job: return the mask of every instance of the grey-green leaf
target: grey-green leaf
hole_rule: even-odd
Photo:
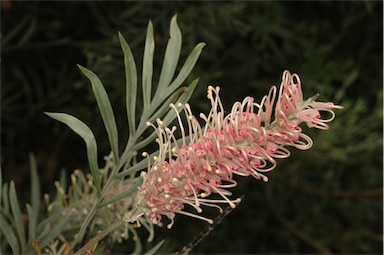
[[[108,137],[115,161],[116,163],[119,157],[118,146],[118,134],[117,127],[112,107],[108,96],[103,85],[98,77],[91,71],[79,65],[78,66],[79,68],[84,75],[90,80],[95,97],[102,117],[108,136]]]
[[[41,229],[39,233],[39,234],[36,239],[38,240],[38,243],[41,243],[41,241],[45,236],[49,235],[51,228],[49,223],[47,223],[43,225],[39,225],[39,226]]]
[[[153,59],[155,46],[154,43],[153,26],[151,22],[148,23],[145,45],[143,61],[142,84],[143,93],[144,111],[145,111],[149,108],[150,104],[151,96],[152,81],[153,69]]]
[[[170,38],[168,42],[166,50],[163,64],[159,80],[158,87],[158,91],[160,91],[169,85],[174,75],[176,69],[180,54],[182,42],[182,35],[180,30],[177,24],[177,16],[175,15],[172,19],[170,25]]]
[[[179,96],[179,97],[177,101],[183,104],[187,103],[196,87],[199,79],[197,78],[186,88],[180,88],[185,91]],[[157,134],[155,132],[142,141],[136,144],[134,147],[135,150],[142,148],[148,144],[155,138]],[[164,125],[168,125],[170,123],[175,119],[176,115],[175,111],[173,109],[169,109],[166,115],[163,119]],[[158,116],[158,113],[154,114],[160,118],[163,116]],[[179,112],[182,111],[180,107]],[[168,102],[166,106],[168,106],[169,102]],[[150,118],[153,119],[153,117]],[[162,106],[160,109],[161,110]]]
[[[137,71],[134,58],[131,50],[127,43],[121,34],[119,32],[119,38],[123,52],[124,56],[125,73],[126,79],[126,103],[127,115],[128,119],[129,133],[130,137],[134,135],[135,129],[135,111],[136,107],[137,85]]]
[[[72,216],[70,215],[64,215],[64,216],[60,218],[60,220],[51,230],[49,234],[50,235],[46,235],[41,242],[41,246],[43,247],[48,245],[49,243],[55,239],[61,234]]]
[[[147,160],[151,160],[155,154],[156,156],[158,152],[153,152],[149,157],[149,159],[144,159],[139,162],[131,167],[127,169],[126,169],[118,174],[119,177],[126,176],[133,173],[145,168],[147,166],[148,162]],[[182,93],[179,97],[177,101],[183,104],[187,103],[196,87],[199,80],[197,77],[187,88],[184,88],[184,93]],[[153,132],[152,134],[142,141],[134,146],[134,149],[137,150],[144,147],[144,146],[152,141],[156,136],[156,132]],[[166,115],[163,121],[165,125],[167,125],[172,122],[172,121],[176,116],[176,114],[173,109],[170,109]],[[179,139],[180,141],[181,143],[181,139]],[[180,110],[181,112],[181,107]]]
[[[156,111],[154,114],[152,114],[148,121],[153,123],[155,122],[157,118],[162,118],[165,114],[169,112],[170,108],[169,104],[171,103],[175,103],[180,96],[181,94],[186,93],[184,92],[188,90],[186,87],[182,87],[174,91],[174,93],[167,98]]]
[[[46,113],[48,116],[61,122],[67,125],[76,133],[83,138],[86,144],[88,160],[92,176],[95,183],[96,189],[99,196],[100,194],[100,188],[99,169],[97,159],[97,146],[95,138],[93,133],[89,127],[77,118],[65,113]]]
[[[26,251],[26,246],[25,231],[23,223],[23,218],[16,193],[15,185],[13,181],[10,182],[9,195],[9,200],[13,217],[16,230],[21,246],[21,251],[22,253]]]
[[[40,183],[39,179],[38,172],[36,165],[35,156],[34,158],[33,154],[29,154],[30,165],[31,171],[31,199],[32,203],[31,204],[33,208],[38,210],[38,209],[40,206],[41,196]]]
[[[1,226],[0,230],[4,235],[10,246],[14,254],[21,254],[21,251],[18,242],[17,238],[11,227],[7,222],[3,216],[4,215],[0,214],[0,226]]]
[[[205,45],[205,43],[199,43],[199,44],[195,46],[195,47],[188,57],[174,81],[170,84],[168,91],[168,93],[172,93],[175,89],[181,85],[190,73],[195,65]]]
[[[32,214],[29,215],[29,228],[30,238],[34,238],[34,233],[33,229],[36,225],[38,218],[40,208],[41,194],[39,177],[36,165],[35,156],[34,158],[33,154],[29,154],[29,159],[31,170],[31,207],[30,211],[27,212]],[[34,240],[30,240],[28,241],[32,241]]]
[[[10,213],[9,203],[8,188],[8,183],[4,183],[2,188],[2,202],[3,200],[2,209],[3,213],[8,214]]]
[[[196,87],[199,80],[199,78],[197,78],[191,83],[183,94],[182,93],[180,97],[177,101],[183,104],[187,103],[192,95],[192,94]],[[175,117],[176,117],[176,112],[175,114],[174,110],[170,110],[166,116],[164,117],[163,122],[167,125],[172,122]],[[181,111],[181,110],[182,109],[178,110]]]
[[[32,207],[28,204],[26,204],[28,216],[29,217],[28,230],[29,234],[28,239],[28,243],[31,244],[35,239],[36,241],[36,230],[38,215],[38,211],[36,210],[37,209]]]

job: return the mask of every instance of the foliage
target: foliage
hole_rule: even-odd
[[[57,190],[57,195],[54,201],[47,203],[48,217],[37,226],[39,203],[32,207],[27,205],[30,232],[26,241],[26,232],[23,226],[21,210],[18,204],[14,182],[12,181],[9,188],[4,184],[1,222],[4,227],[2,232],[14,253],[30,253],[34,250],[38,253],[44,252],[51,253],[70,253],[75,249],[76,254],[96,251],[99,240],[103,239],[96,234],[100,226],[105,226],[103,232],[112,236],[112,243],[128,238],[128,230],[134,233],[136,244],[135,252],[139,254],[141,250],[134,224],[145,225],[153,236],[152,222],[137,218],[132,219],[126,215],[133,208],[131,195],[134,195],[141,177],[135,177],[135,173],[147,165],[137,163],[136,156],[139,151],[154,139],[155,135],[151,135],[143,140],[142,135],[147,128],[146,122],[162,118],[165,124],[169,124],[176,116],[175,112],[167,106],[171,103],[187,103],[197,83],[197,78],[188,86],[180,88],[191,71],[205,45],[201,43],[194,48],[177,74],[176,69],[178,63],[181,46],[181,33],[176,21],[176,15],[171,21],[169,43],[165,54],[163,67],[155,93],[151,95],[154,48],[153,26],[150,21],[148,25],[143,62],[142,82],[143,110],[137,124],[135,118],[137,89],[136,66],[131,50],[121,34],[118,35],[124,54],[126,74],[126,97],[128,122],[130,136],[122,154],[118,152],[118,131],[110,100],[103,85],[97,75],[80,65],[80,70],[90,81],[108,136],[111,152],[111,156],[106,158],[107,162],[105,168],[99,170],[96,138],[92,131],[85,123],[73,116],[65,113],[45,113],[50,117],[66,124],[83,139],[86,145],[89,166],[92,177],[87,177],[80,171],[75,171],[71,178],[72,183],[67,192],[65,185],[56,184]],[[33,178],[31,195],[35,204],[40,194],[38,192],[39,184],[34,161],[31,165]],[[96,241],[87,243],[86,232],[94,233]],[[74,239],[68,234],[64,234],[69,231],[73,232]],[[122,225],[124,230],[117,231]],[[54,221],[55,227],[50,226]],[[60,248],[56,249],[57,244]]]
[[[208,44],[190,77],[198,75],[203,86],[197,87],[191,101],[195,112],[206,111],[209,107],[204,98],[206,85],[219,84],[223,89],[222,98],[226,108],[235,101],[248,95],[262,96],[270,85],[277,82],[282,70],[287,69],[300,73],[307,94],[320,93],[320,99],[332,100],[345,107],[329,131],[313,134],[315,148],[303,154],[296,152],[289,161],[283,161],[267,185],[250,180],[239,180],[238,194],[246,194],[245,200],[192,251],[198,253],[319,253],[329,251],[333,253],[382,253],[382,120],[382,2],[196,2],[54,2],[13,2],[10,8],[6,9],[2,0],[2,54],[3,62],[1,100],[2,122],[2,155],[3,183],[14,180],[21,204],[27,203],[26,194],[36,197],[24,187],[28,186],[29,167],[24,166],[28,151],[34,151],[42,183],[41,191],[52,193],[62,165],[69,169],[86,168],[85,152],[83,142],[62,126],[43,116],[42,111],[62,111],[75,115],[90,127],[98,141],[98,165],[102,163],[101,156],[109,153],[112,136],[105,129],[92,96],[92,88],[74,67],[77,62],[92,70],[103,82],[113,109],[117,127],[131,127],[126,130],[119,129],[119,152],[125,151],[121,142],[132,136],[132,128],[139,121],[127,123],[126,108],[125,86],[121,86],[124,76],[124,57],[116,34],[118,29],[130,43],[132,56],[142,55],[145,38],[144,30],[150,18],[158,33],[152,38],[157,49],[166,50],[167,40],[165,35],[170,17],[178,12],[180,27],[184,34],[180,58],[185,59],[195,44],[202,41]],[[167,237],[161,251],[168,252],[180,249],[205,227],[202,223],[180,218],[172,231],[157,228],[156,242]],[[9,198],[11,185],[3,184],[2,204]],[[137,97],[137,109],[130,116],[143,112],[144,99]],[[154,67],[162,64],[163,54],[153,54]],[[153,68],[153,80],[159,80],[161,69]],[[130,248],[119,244],[114,251],[122,253]],[[29,213],[28,209],[20,207],[20,214]],[[7,208],[10,214],[18,213],[16,209]],[[186,78],[186,84],[191,84],[192,78]],[[130,53],[125,49],[125,55],[128,60]],[[143,138],[151,134],[143,131]],[[137,69],[141,70],[141,63],[137,63]],[[137,93],[143,93],[139,86]]]

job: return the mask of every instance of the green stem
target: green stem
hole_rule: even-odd
[[[115,178],[119,169],[124,165],[124,161],[122,160],[121,159],[118,165],[114,167],[105,184],[101,193],[100,197],[96,200],[87,216],[84,221],[79,231],[76,236],[75,240],[73,241],[71,245],[71,249],[74,249],[75,246],[83,237],[87,227],[90,223],[96,214],[99,207]],[[130,160],[131,155],[127,154],[127,160]]]
[[[93,249],[94,246],[98,244],[99,240],[100,241],[109,234],[125,222],[125,216],[123,216],[107,227],[103,230],[98,232],[91,240],[75,253],[74,255],[89,254],[86,252],[88,252]]]

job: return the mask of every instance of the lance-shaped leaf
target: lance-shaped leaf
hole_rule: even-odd
[[[117,127],[114,115],[110,101],[108,96],[105,90],[103,85],[97,75],[91,71],[79,65],[78,66],[79,68],[84,75],[90,80],[95,97],[102,117],[108,136],[109,141],[114,158],[115,162],[117,162],[119,157],[118,146],[118,134]]]
[[[177,103],[181,103],[183,104],[187,103],[196,87],[198,82],[199,78],[197,78],[186,88],[180,88],[184,91],[183,92],[176,101]],[[176,118],[176,114],[174,110],[169,108],[169,103],[167,100],[167,104],[165,106],[169,109],[163,119],[164,125],[168,125],[170,123]],[[134,147],[135,150],[142,148],[151,142],[157,136],[156,132],[152,133],[152,134],[142,141],[136,144]],[[163,117],[158,114],[158,113],[154,114],[159,118]],[[164,108],[162,107],[158,110],[160,111]],[[180,112],[181,108],[177,110]],[[153,117],[149,118],[153,120]]]
[[[131,50],[127,43],[121,34],[119,32],[119,38],[123,52],[124,56],[125,73],[126,81],[126,104],[129,132],[130,137],[134,135],[135,129],[135,111],[136,107],[137,85],[137,71],[134,58]]]
[[[181,32],[177,24],[177,16],[175,15],[172,19],[170,25],[170,38],[168,42],[166,50],[163,64],[160,76],[157,90],[159,91],[163,89],[169,85],[174,75],[176,69],[180,54],[182,42],[182,37]]]
[[[70,220],[71,219],[71,215],[65,215],[63,216],[62,216],[55,226],[51,229],[49,235],[47,235],[43,238],[41,242],[41,246],[43,247],[47,246],[50,242],[57,238],[63,231]]]
[[[40,206],[41,198],[41,190],[40,183],[39,179],[38,172],[36,165],[35,156],[34,158],[33,154],[29,154],[30,163],[31,173],[31,205],[35,210],[39,210]]]
[[[188,86],[186,90],[180,97],[177,101],[178,104],[179,102],[183,104],[187,103],[192,95],[196,87],[199,80],[199,78],[197,78]],[[163,119],[164,124],[167,125],[173,121],[176,117],[176,114],[174,110],[172,108]],[[179,113],[181,110],[182,109],[179,109]]]
[[[9,225],[1,213],[0,215],[0,226],[1,226],[0,230],[3,234],[8,242],[14,254],[21,254],[21,252],[16,235],[15,234],[13,231],[12,227]]]
[[[39,179],[35,159],[33,155],[34,154],[29,154],[30,161],[31,177],[31,205],[27,204],[27,210],[29,218],[28,231],[29,232],[28,239],[28,243],[32,243],[36,238],[36,229],[40,207],[41,197],[41,192]]]
[[[197,77],[187,88],[182,88],[183,92],[175,102],[179,102],[183,104],[187,103],[192,95],[196,87],[199,80]],[[124,170],[118,174],[119,177],[126,176],[133,173],[145,168],[147,165],[147,160],[145,159],[129,168]],[[152,134],[145,139],[139,143],[135,144],[133,148],[134,150],[138,150],[144,147],[152,141],[154,140],[158,133],[154,132]],[[175,109],[169,109],[169,107],[167,103],[167,105],[168,111],[163,120],[164,124],[164,125],[168,125],[170,123],[176,118],[176,114],[174,110]],[[155,152],[149,156],[149,160],[154,157],[152,156],[155,155],[159,152]],[[182,108],[179,109],[179,113],[180,112]],[[160,108],[159,112],[162,109]],[[181,144],[181,140],[180,138],[180,142]],[[160,114],[163,115],[165,114]]]
[[[154,43],[153,26],[151,22],[148,23],[145,45],[143,61],[142,84],[143,95],[144,111],[148,109],[150,105],[151,97],[152,78],[153,72],[153,62],[154,50],[155,46]]]
[[[171,94],[183,83],[190,73],[194,67],[205,45],[205,43],[199,43],[199,44],[195,46],[195,47],[187,58],[179,73],[175,79],[166,89],[159,91],[156,94],[153,100],[153,105],[157,106],[161,104],[164,99],[165,98],[166,98]]]
[[[46,113],[48,116],[61,122],[67,125],[76,133],[84,139],[86,146],[88,159],[91,172],[94,181],[96,186],[97,194],[100,195],[100,188],[99,169],[97,161],[97,147],[96,140],[93,133],[89,127],[77,118],[65,113]]]
[[[17,196],[14,182],[12,181],[10,182],[9,193],[9,200],[13,217],[15,226],[19,241],[21,245],[21,251],[22,253],[26,251],[26,246],[25,231],[24,226],[23,219]]]
[[[2,208],[2,212],[5,214],[9,214],[10,212],[9,200],[8,191],[8,183],[4,183],[3,185],[2,183],[2,204],[0,204]]]
[[[195,46],[195,47],[188,57],[178,75],[175,80],[174,80],[170,86],[170,88],[175,88],[179,86],[187,77],[190,73],[194,67],[205,45],[205,43],[199,43],[199,44]]]

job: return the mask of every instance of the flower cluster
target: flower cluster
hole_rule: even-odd
[[[169,105],[176,111],[181,133],[181,143],[178,143],[174,134],[176,127],[169,128],[164,126],[161,120],[157,119],[157,127],[151,123],[146,124],[154,127],[159,136],[156,140],[159,145],[159,155],[154,158],[154,163],[148,167],[148,172],[142,172],[143,182],[136,198],[136,204],[151,221],[156,224],[161,224],[162,215],[168,217],[172,222],[167,226],[171,228],[176,213],[187,215],[205,220],[212,224],[212,220],[199,215],[184,211],[185,205],[191,205],[199,214],[202,210],[200,205],[219,207],[217,203],[227,203],[233,208],[241,199],[230,200],[231,192],[226,190],[237,185],[232,175],[252,176],[257,179],[268,180],[265,172],[270,171],[276,167],[276,158],[286,158],[291,154],[285,146],[292,146],[302,150],[312,147],[312,139],[303,133],[300,124],[304,121],[310,128],[328,129],[327,122],[331,121],[336,116],[332,110],[343,108],[330,102],[326,103],[316,102],[318,95],[304,101],[301,88],[301,83],[297,74],[291,74],[286,70],[283,75],[279,93],[274,85],[263,99],[260,104],[254,102],[253,97],[247,97],[242,101],[234,104],[230,113],[226,115],[219,97],[219,87],[208,87],[208,98],[211,102],[212,107],[208,115],[200,114],[201,119],[205,122],[202,127],[193,114],[189,105],[185,104]],[[186,123],[183,124],[179,110],[183,110],[186,116]],[[218,194],[222,199],[207,198],[212,194]],[[323,112],[328,112],[330,117],[326,119],[322,119]]]
[[[57,194],[54,200],[50,201],[50,196],[46,193],[44,197],[47,205],[47,210],[49,215],[53,215],[60,211],[63,217],[69,217],[66,225],[68,229],[72,229],[82,224],[90,209],[97,199],[95,184],[91,175],[87,174],[80,170],[75,170],[71,177],[71,184],[66,193],[65,188],[58,182],[54,182],[57,189]],[[93,220],[89,227],[91,231],[98,228],[107,226],[113,223],[116,219],[124,216],[126,212],[132,209],[133,201],[133,197],[128,197],[112,202],[105,206],[101,206],[98,210],[98,214]],[[131,231],[134,237],[137,235],[135,228],[139,227],[139,225],[143,225],[149,229],[149,224],[148,219],[140,218],[134,223],[126,221],[120,227],[115,229],[110,235],[113,241],[120,243],[124,240],[128,239]],[[113,199],[113,197],[131,189],[136,185],[137,178],[126,178],[125,180],[117,179],[105,195],[104,202]],[[106,162],[105,167],[99,170],[101,182],[106,182],[108,176],[115,165],[112,153],[104,158]],[[58,244],[56,241],[50,244],[50,249],[53,251]],[[151,238],[153,234],[149,230]]]

